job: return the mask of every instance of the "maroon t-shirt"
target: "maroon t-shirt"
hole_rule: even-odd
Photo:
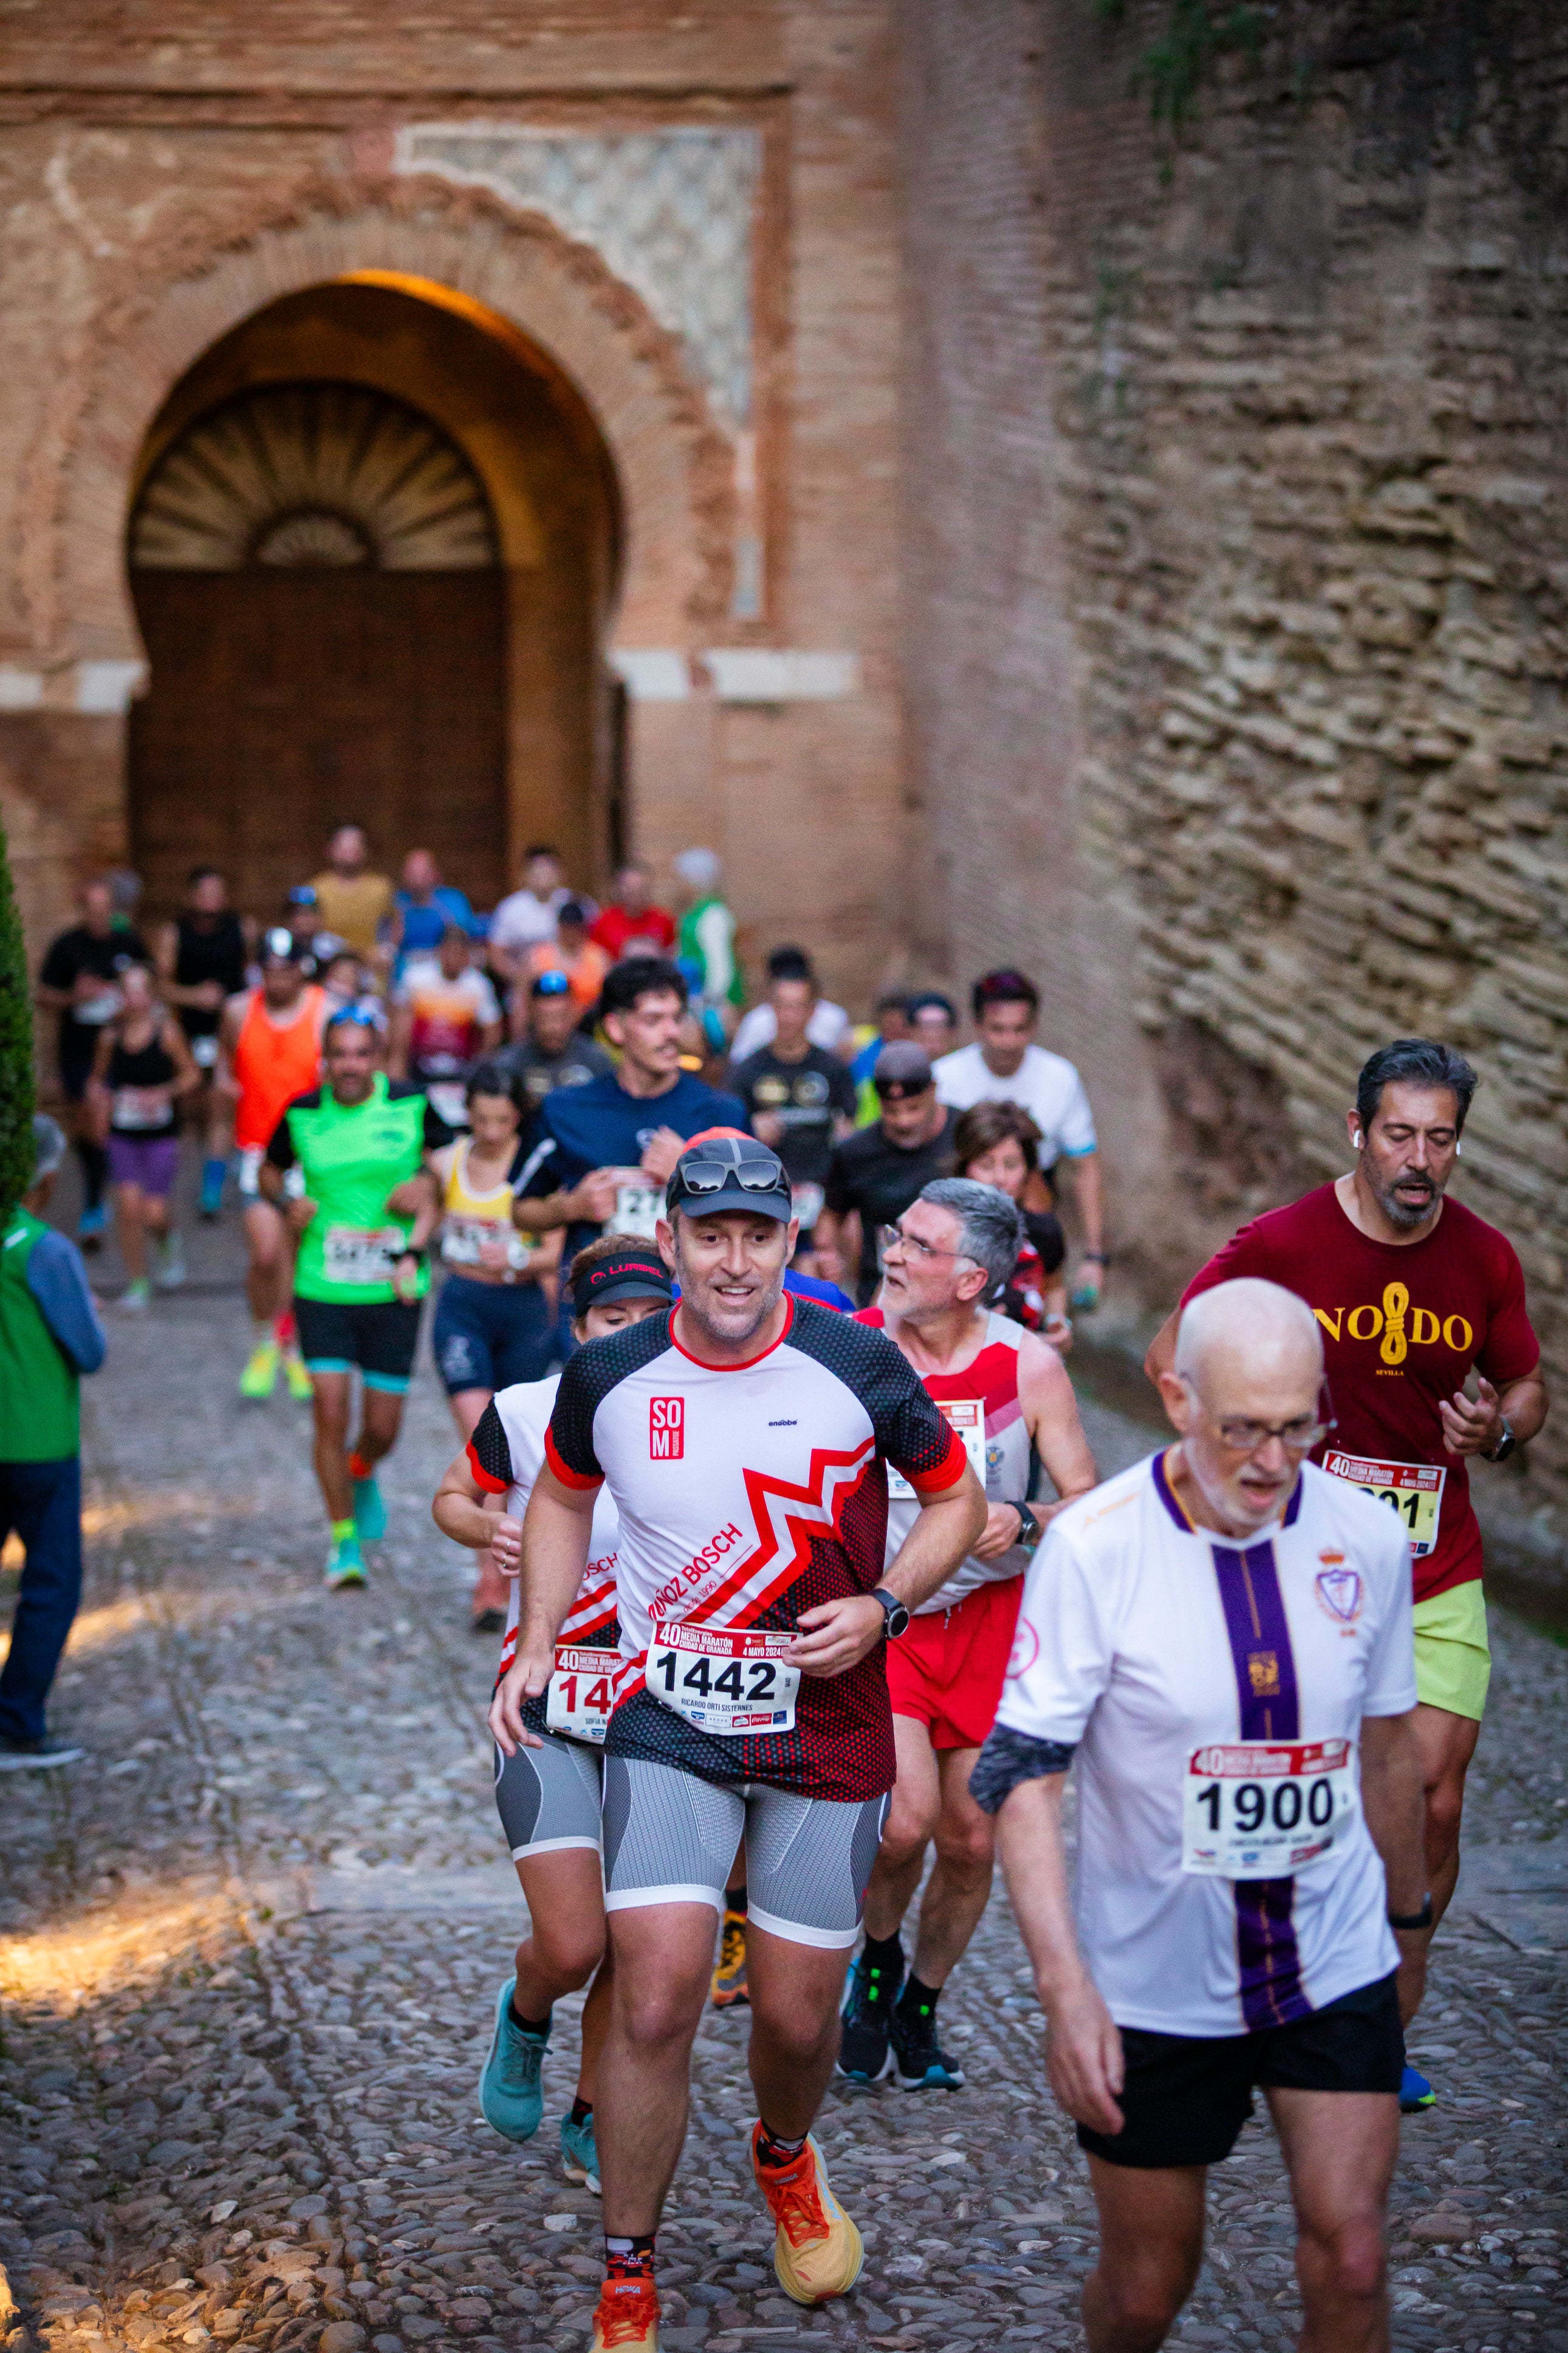
[[[1231,1278],[1260,1276],[1306,1299],[1323,1331],[1327,1378],[1336,1426],[1315,1459],[1398,1509],[1413,1538],[1415,1600],[1422,1601],[1482,1575],[1482,1548],[1464,1460],[1446,1448],[1437,1404],[1460,1389],[1472,1365],[1500,1389],[1533,1371],[1541,1352],[1527,1314],[1521,1265],[1502,1233],[1453,1200],[1446,1200],[1436,1229],[1418,1242],[1402,1245],[1372,1240],[1350,1222],[1331,1182],[1290,1206],[1267,1213],[1244,1227],[1193,1279],[1181,1302]]]

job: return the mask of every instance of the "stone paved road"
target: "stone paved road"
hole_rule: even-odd
[[[5,1783],[0,1974],[7,2011],[0,2068],[0,2253],[21,2306],[10,2353],[44,2343],[69,2353],[226,2345],[249,2353],[583,2346],[598,2268],[595,2201],[560,2180],[549,2145],[510,2150],[478,2118],[474,2088],[490,2006],[521,1916],[492,1810],[480,1720],[491,1649],[468,1638],[458,1558],[428,1524],[426,1497],[453,1441],[426,1373],[389,1482],[393,1529],[367,1597],[327,1597],[300,1408],[237,1404],[240,1313],[223,1242],[201,1237],[202,1288],[117,1331],[111,1366],[89,1392],[90,1592],[58,1693],[57,1724],[89,1739],[89,1766]],[[805,2316],[777,2293],[747,2160],[742,2015],[710,2019],[699,2044],[693,2123],[661,2243],[668,2342],[679,2353],[763,2353],[809,2339],[939,2352],[1077,2346],[1076,2283],[1090,2263],[1091,2220],[1080,2160],[1041,2083],[1035,2001],[1005,1904],[996,1899],[943,2011],[971,2084],[953,2096],[832,2095],[820,2129],[837,2182],[866,2230],[868,2271],[844,2306]],[[1566,1655],[1541,1634],[1506,1620],[1473,1804],[1479,1867],[1439,1951],[1415,2049],[1444,2087],[1440,2110],[1408,2125],[1396,2194],[1396,2343],[1405,2348],[1568,2347],[1558,2248],[1568,2211],[1554,2039],[1563,2010]],[[1285,2190],[1270,2132],[1256,2125],[1214,2181],[1211,2255],[1179,2343],[1274,2347],[1292,2341],[1296,2315]],[[1107,1468],[1144,1451],[1144,1432],[1100,1408],[1091,1432]],[[573,2082],[576,2019],[559,2012],[548,2135]]]

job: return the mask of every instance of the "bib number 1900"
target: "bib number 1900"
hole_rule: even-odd
[[[645,1682],[655,1697],[700,1730],[722,1737],[793,1730],[800,1670],[784,1656],[795,1638],[787,1633],[733,1632],[677,1622],[660,1630],[649,1649]]]
[[[1357,1810],[1351,1743],[1344,1738],[1315,1743],[1212,1744],[1193,1752],[1183,1781],[1183,1871],[1239,1880],[1288,1876],[1326,1852]]]

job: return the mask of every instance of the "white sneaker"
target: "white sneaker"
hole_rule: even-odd
[[[170,1291],[181,1287],[187,1278],[182,1239],[178,1231],[171,1231],[163,1240],[160,1255],[162,1260],[153,1279],[159,1291]]]

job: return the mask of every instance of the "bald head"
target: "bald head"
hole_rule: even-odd
[[[1249,1411],[1240,1394],[1254,1387],[1273,1393],[1280,1387],[1308,1382],[1314,1392],[1322,1372],[1321,1335],[1311,1309],[1296,1293],[1259,1278],[1237,1278],[1198,1294],[1183,1312],[1177,1334],[1174,1367],[1216,1411],[1230,1413]]]

